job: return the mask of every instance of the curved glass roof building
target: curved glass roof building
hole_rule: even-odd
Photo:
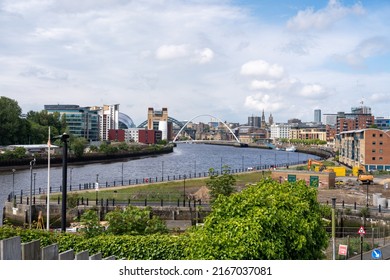
[[[135,128],[136,126],[131,118],[127,115],[123,113],[119,112],[119,117],[118,115],[119,121],[119,129],[122,129]]]

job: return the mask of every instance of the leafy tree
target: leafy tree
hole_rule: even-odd
[[[20,117],[22,111],[18,104],[15,100],[2,96],[0,98],[0,145],[9,145],[16,144],[20,143],[20,138],[25,138],[20,135],[20,129],[25,128],[25,124]]]
[[[163,233],[167,232],[167,228],[164,222],[159,217],[155,216],[151,217],[151,209],[149,208],[141,209],[137,207],[129,205],[124,209],[118,208],[106,214],[106,219],[109,225],[107,231],[109,233],[116,235],[122,235],[127,234],[134,235],[138,235],[158,233]]]
[[[93,210],[89,210],[85,212],[81,215],[80,221],[82,226],[83,225],[81,232],[88,238],[96,236],[102,234],[104,229],[100,224],[99,218],[97,212]]]
[[[77,158],[81,158],[83,156],[84,152],[84,148],[85,148],[87,144],[87,140],[85,138],[81,137],[75,137],[77,138],[73,138],[70,143],[70,149],[72,150],[74,154]]]
[[[328,246],[328,237],[324,227],[321,215],[320,206],[317,200],[317,190],[306,186],[305,181],[279,183],[269,178],[264,178],[259,183],[250,186],[239,193],[235,193],[229,196],[219,196],[213,205],[213,210],[206,218],[203,227],[193,228],[190,234],[190,240],[186,250],[189,259],[216,259],[221,260],[225,259],[240,260],[258,259],[273,260],[291,260],[320,259],[324,258],[323,250]]]
[[[234,192],[234,185],[236,181],[235,177],[230,173],[230,168],[226,165],[222,167],[222,173],[221,175],[217,175],[215,174],[215,170],[212,168],[209,169],[209,179],[206,180],[206,186],[209,188],[210,192],[211,200],[213,201],[218,198],[219,194],[220,195],[228,196]]]

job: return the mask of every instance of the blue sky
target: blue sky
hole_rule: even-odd
[[[42,110],[44,104],[77,104],[81,106],[120,104],[120,111],[127,114],[138,124],[146,119],[148,107],[160,108],[167,107],[170,115],[180,120],[187,120],[201,114],[210,114],[227,121],[245,123],[249,115],[260,115],[264,109],[267,118],[271,112],[276,122],[285,122],[291,118],[299,118],[305,121],[313,121],[315,109],[321,109],[323,113],[350,112],[350,108],[359,106],[361,101],[372,108],[374,116],[389,116],[390,88],[390,5],[388,1],[263,1],[141,0],[134,1],[120,0],[0,0],[0,95],[15,99],[25,112],[32,110]]]

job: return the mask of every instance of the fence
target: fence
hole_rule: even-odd
[[[21,239],[19,235],[11,238],[0,240],[0,260],[103,260],[116,260],[115,256],[111,256],[106,258],[102,258],[102,253],[97,253],[90,256],[88,251],[84,251],[76,253],[74,250],[70,250],[63,252],[59,253],[59,248],[58,244],[54,244],[44,247],[40,248],[40,241],[38,240],[26,243],[21,243]]]

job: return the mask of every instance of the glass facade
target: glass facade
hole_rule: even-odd
[[[98,110],[91,110],[90,107],[81,107],[77,105],[45,105],[44,108],[48,113],[52,113],[57,112],[65,116],[69,131],[69,133],[77,137],[83,137],[90,141],[99,141],[99,121]]]

